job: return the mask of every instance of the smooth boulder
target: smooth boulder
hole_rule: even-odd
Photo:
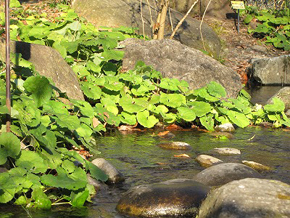
[[[290,185],[274,180],[259,179],[253,178],[248,178],[231,182],[209,193],[206,199],[202,204],[199,211],[199,218],[248,218],[259,218],[290,217]]]
[[[103,171],[108,175],[108,181],[106,182],[114,184],[123,182],[125,179],[125,178],[122,173],[117,170],[112,164],[103,158],[97,158],[93,160],[92,163],[93,164],[95,165]]]
[[[78,79],[76,75],[60,54],[54,49],[50,47],[42,45],[20,42],[11,41],[11,53],[21,53],[24,59],[29,61],[35,66],[35,70],[41,75],[46,77],[51,78],[55,85],[61,92],[65,92],[69,98],[74,99],[80,100],[84,100],[84,96],[80,87]],[[0,58],[3,62],[5,59],[5,44],[4,39],[0,39]]]
[[[255,59],[251,60],[251,65],[248,72],[249,79],[251,83],[257,83],[261,85],[290,85],[290,55],[282,55],[282,56],[267,58]]]
[[[206,196],[209,191],[208,187],[202,184],[192,180],[186,179],[176,179],[154,184],[144,185],[137,186],[132,188],[124,194],[120,200],[117,205],[117,209],[120,213],[131,216],[136,217],[176,217],[187,216],[194,217],[198,213],[198,209],[202,201]]]
[[[122,26],[138,28],[137,33],[142,34],[144,33],[152,39],[152,28],[157,18],[157,11],[154,1],[142,0],[142,9],[139,0],[73,0],[72,5],[73,9],[81,16],[85,17],[90,22],[102,30],[102,26],[111,27],[120,27]],[[202,38],[200,34],[200,21],[188,16],[183,22],[176,33],[173,39],[180,41],[181,43],[191,47],[208,51],[214,58],[219,58],[221,50],[221,43],[219,38],[212,28],[204,22],[202,25]],[[172,28],[175,28],[179,22],[185,15],[173,9],[170,9],[170,17],[167,15],[165,26],[165,38],[168,38],[172,32]],[[153,23],[150,23],[152,19]]]
[[[200,172],[192,178],[195,180],[206,185],[211,186],[220,186],[225,184],[234,180],[238,180],[246,178],[261,178],[261,176],[258,172],[251,168],[243,164],[237,163],[222,163],[215,165],[208,168]]]
[[[242,88],[241,81],[239,75],[231,69],[223,65],[219,62],[212,58],[195,49],[191,48],[176,41],[167,39],[163,40],[153,40],[147,41],[136,39],[128,39],[122,42],[124,46],[123,51],[125,52],[123,60],[123,69],[126,70],[134,69],[135,65],[138,61],[142,61],[146,64],[151,66],[158,71],[160,71],[164,77],[174,78],[187,81],[191,89],[197,89],[207,85],[210,81],[216,81],[225,87],[228,97],[236,97],[239,92]]]

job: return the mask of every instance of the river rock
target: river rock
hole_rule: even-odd
[[[97,158],[93,160],[92,163],[102,170],[107,174],[109,178],[108,179],[108,183],[112,183],[114,184],[116,183],[120,183],[124,181],[125,179],[121,172],[118,171],[113,165],[103,158]]]
[[[225,132],[234,132],[235,130],[234,126],[232,125],[234,124],[228,123],[223,123],[225,124],[217,125],[215,128],[216,131]]]
[[[221,147],[223,148],[214,148],[213,151],[219,154],[226,155],[240,155],[241,153],[241,151],[239,149],[233,148]]]
[[[211,218],[215,217],[222,218],[270,218],[279,217],[283,218],[290,217],[290,185],[274,180],[259,179],[253,178],[247,178],[240,180],[231,182],[211,192],[210,193],[202,204],[199,211],[199,218]]]
[[[267,104],[269,104],[273,103],[272,99],[275,97],[277,97],[283,101],[285,105],[285,111],[289,110],[290,108],[290,87],[284,87],[282,88],[273,96],[267,101]],[[290,65],[289,66],[290,68]],[[289,74],[290,76],[290,73]]]
[[[108,27],[116,27],[125,26],[138,28],[137,33],[143,34],[143,23],[144,25],[144,31],[146,36],[152,37],[152,29],[151,18],[155,23],[157,16],[157,11],[155,6],[155,2],[150,1],[150,7],[147,0],[142,0],[142,13],[141,11],[140,0],[74,0],[71,5],[79,15],[85,17],[90,22],[99,27],[105,26]],[[175,39],[186,45],[203,51],[204,49],[200,34],[200,21],[188,16],[178,30],[174,38]],[[202,27],[202,33],[206,49],[213,57],[218,58],[221,50],[221,43],[219,38],[209,25],[203,22]],[[170,9],[170,17],[174,28],[185,15],[173,9]],[[172,32],[171,23],[168,15],[167,17],[165,27],[165,38],[168,38]]]
[[[252,161],[243,160],[242,163],[258,171],[267,171],[271,170],[271,168],[262,164]]]
[[[146,185],[142,185],[134,187],[124,194],[120,200],[117,205],[117,209],[120,213],[131,216],[136,217],[179,217],[184,216],[195,217],[198,211],[198,209],[202,201],[206,196],[209,190],[207,186],[192,180],[184,179],[178,179],[174,180],[171,180],[164,182]]]
[[[36,70],[39,74],[52,79],[56,87],[62,92],[66,92],[67,96],[72,99],[85,100],[79,84],[78,79],[76,75],[70,67],[58,52],[54,49],[50,47],[42,45],[28,43],[22,42],[17,42],[11,41],[11,53],[21,53],[23,58],[29,61],[34,65]],[[4,61],[5,59],[5,41],[2,39],[0,39],[0,59]]]
[[[263,85],[290,85],[290,55],[283,55],[281,56],[268,58],[254,59],[251,60],[251,67],[247,70],[249,70],[249,79],[251,83],[257,83]]]
[[[223,161],[219,159],[209,155],[200,155],[195,159],[201,166],[205,167],[209,167],[216,164],[222,163]]]
[[[191,147],[188,143],[182,142],[164,142],[166,143],[162,143],[158,144],[158,146],[165,149],[174,150],[187,150],[191,149]]]
[[[175,78],[187,81],[191,89],[197,89],[206,85],[212,81],[216,81],[225,87],[228,97],[236,97],[242,87],[239,75],[231,69],[223,65],[219,62],[197,50],[184,45],[176,41],[167,39],[163,40],[153,40],[147,41],[136,39],[127,39],[121,43],[126,47],[123,49],[125,53],[123,61],[123,69],[127,70],[134,69],[136,63],[141,60],[146,64],[153,66],[153,68],[161,72],[164,77]]]
[[[239,163],[221,163],[216,165],[215,165],[208,168],[195,175],[193,179],[206,185],[211,186],[220,186],[225,184],[234,180],[238,180],[246,178],[261,178],[261,175],[256,171],[249,167]]]

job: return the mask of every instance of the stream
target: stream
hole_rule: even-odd
[[[121,195],[131,187],[138,185],[159,182],[171,179],[182,178],[191,178],[203,169],[194,159],[200,154],[209,154],[221,159],[225,162],[240,162],[243,160],[254,161],[263,164],[272,168],[272,170],[267,172],[262,172],[263,178],[278,180],[290,184],[290,129],[276,129],[257,127],[248,127],[244,129],[238,128],[232,134],[232,138],[228,139],[219,139],[213,133],[201,132],[196,130],[182,131],[172,131],[175,137],[167,139],[162,137],[158,137],[155,132],[149,130],[145,132],[132,132],[125,134],[118,131],[107,133],[104,138],[101,136],[97,138],[97,149],[102,153],[97,157],[103,157],[111,163],[127,178],[123,184],[107,186],[103,185],[101,189],[93,199],[93,202],[81,209],[74,209],[68,206],[58,206],[48,211],[32,210],[27,211],[20,207],[14,206],[0,205],[0,218],[45,217],[60,217],[64,218],[83,217],[95,218],[99,217],[106,218],[125,218],[116,212],[115,208]],[[180,141],[189,143],[193,149],[186,151],[166,150],[158,146],[158,144],[167,141]],[[240,149],[243,154],[236,156],[223,156],[211,153],[210,150],[217,147],[230,147]],[[190,158],[179,158],[174,155],[187,154]]]

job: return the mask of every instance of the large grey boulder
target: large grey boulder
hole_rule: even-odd
[[[261,176],[258,172],[247,166],[243,164],[237,163],[221,163],[216,165],[215,165],[208,168],[200,172],[196,175],[195,175],[193,179],[206,185],[211,186],[220,186],[235,180],[238,180],[246,178],[261,178]]]
[[[199,218],[244,218],[248,217],[255,218],[270,218],[278,217],[283,218],[290,217],[290,186],[279,181],[251,178],[235,181],[234,181],[223,186],[209,193],[199,210]]]
[[[249,76],[250,82],[254,83],[258,83],[262,85],[290,85],[290,55],[283,55],[283,56],[268,58],[255,59],[251,60],[251,66],[249,69]]]
[[[125,46],[123,49],[125,53],[123,60],[123,69],[128,70],[134,68],[136,62],[141,61],[145,62],[145,64],[153,66],[153,68],[161,72],[164,77],[175,78],[187,81],[191,89],[195,89],[203,87],[212,81],[216,81],[225,87],[228,97],[236,97],[242,87],[239,75],[231,69],[227,67],[210,57],[195,49],[193,49],[174,40],[164,39],[166,40],[153,40],[147,41],[135,39],[128,39],[121,43]]]
[[[139,0],[74,0],[71,5],[79,15],[85,17],[90,22],[99,27],[105,26],[112,27],[118,27],[123,26],[132,27],[136,27],[140,30],[136,31],[140,34],[143,34],[143,26],[144,28],[145,35],[152,37],[152,29],[153,25],[151,21],[155,22],[157,17],[157,11],[155,5],[156,4],[151,1],[150,7],[146,0],[143,0],[142,5],[142,11]],[[200,32],[200,21],[189,17],[187,17],[177,32],[174,38],[184,44],[191,47],[204,50]],[[202,23],[202,33],[206,50],[214,57],[218,59],[221,49],[221,43],[219,38],[215,32],[206,23]],[[172,22],[173,28],[168,15],[166,21],[165,37],[170,37],[172,30],[185,15],[175,10],[171,9],[170,17]]]
[[[219,18],[223,18],[225,19],[227,14],[230,13],[234,13],[230,6],[230,1],[228,0],[212,0],[206,12],[206,16],[209,16]],[[170,6],[180,12],[185,13],[189,10],[191,6],[196,0],[169,0],[170,2]],[[194,16],[198,15],[203,14],[210,0],[202,0],[201,3],[199,1],[194,8],[191,13],[191,16]]]
[[[78,79],[76,75],[71,68],[62,57],[56,50],[50,47],[42,45],[20,42],[11,41],[11,53],[21,53],[23,58],[29,61],[34,65],[36,70],[39,74],[52,79],[56,87],[62,92],[66,92],[67,96],[72,99],[85,100],[79,84]],[[0,39],[0,59],[5,62],[5,43],[3,39]]]
[[[194,217],[197,215],[198,209],[202,201],[206,196],[209,190],[207,186],[192,180],[184,179],[176,179],[154,184],[142,185],[134,187],[124,194],[118,203],[117,209],[120,213],[134,217]]]
[[[273,96],[267,101],[268,104],[272,103],[272,99],[275,97],[277,97],[283,101],[285,105],[285,109],[286,111],[290,109],[290,87],[284,87],[282,88]]]

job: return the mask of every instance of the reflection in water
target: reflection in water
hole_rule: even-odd
[[[265,105],[268,100],[269,99],[279,91],[279,90],[284,87],[278,86],[263,86],[259,87],[255,87],[254,89],[249,89],[245,88],[246,91],[252,96],[251,101],[254,104],[258,103],[259,104]]]
[[[255,161],[273,168],[272,171],[263,173],[265,178],[276,179],[284,182],[290,184],[290,148],[289,144],[290,138],[289,132],[282,130],[275,130],[256,127],[249,127],[244,129],[237,129],[233,134],[233,139],[222,140],[209,133],[201,133],[193,131],[183,132],[172,132],[177,136],[171,139],[166,139],[152,136],[152,132],[142,133],[135,133],[123,135],[119,132],[116,132],[104,137],[97,138],[97,148],[102,152],[98,157],[103,157],[110,161],[113,165],[125,175],[126,181],[120,185],[110,186],[104,185],[93,200],[93,204],[88,204],[88,208],[80,209],[73,209],[69,207],[59,207],[49,211],[30,211],[32,217],[88,217],[92,218],[99,217],[115,217],[124,218],[115,211],[116,205],[121,195],[132,186],[163,181],[178,178],[191,178],[203,169],[194,159],[198,154],[213,154],[209,151],[216,147],[232,147],[242,150],[241,156],[228,156],[214,155],[226,162],[239,162],[243,160]],[[178,141],[182,141],[190,144],[192,149],[188,151],[165,150],[156,145],[167,140]],[[11,207],[0,205],[0,217],[29,217],[22,208],[17,210],[15,206]],[[185,153],[191,158],[176,158],[174,155],[182,154]]]

